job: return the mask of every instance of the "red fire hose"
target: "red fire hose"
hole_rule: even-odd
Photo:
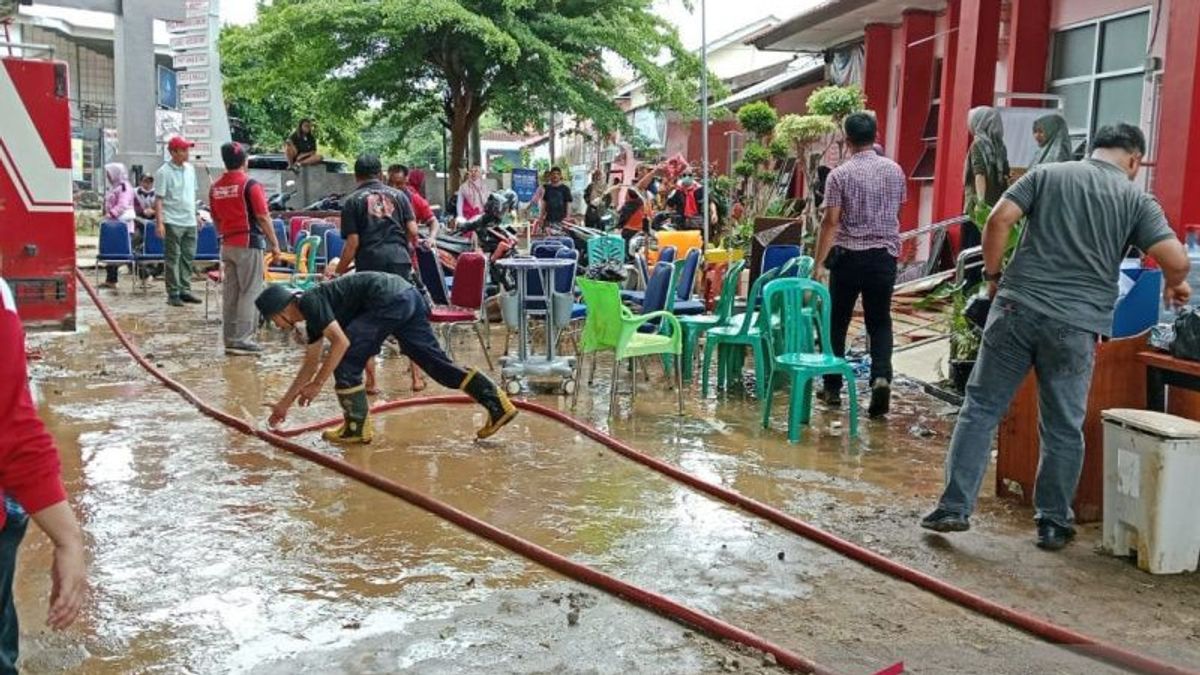
[[[1118,647],[1005,606],[887,558],[737,492],[694,476],[675,466],[647,455],[581,421],[554,409],[529,401],[515,401],[518,407],[564,424],[620,454],[657,472],[778,525],[878,571],[921,588],[958,605],[1090,658],[1135,671],[1157,675],[1183,675],[1196,672]],[[468,396],[444,395],[384,403],[373,408],[371,412],[378,413],[405,408],[449,404],[475,404]],[[338,418],[286,430],[276,430],[279,435],[289,437],[331,426],[342,421]]]
[[[736,642],[773,655],[778,664],[800,672],[818,675],[834,675],[834,671],[752,633],[670,599],[573,561],[415,490],[339,459],[288,440],[280,435],[254,427],[250,423],[210,406],[183,385],[163,372],[147,360],[124,333],[85,276],[77,270],[78,279],[119,341],[144,369],[209,417],[244,434],[255,436],[278,448],[335,471],[364,484],[401,499],[480,537],[484,538],[549,569],[719,638]]]

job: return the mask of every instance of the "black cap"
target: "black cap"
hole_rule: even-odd
[[[227,170],[232,170],[240,168],[245,162],[247,157],[245,148],[239,142],[231,142],[221,145],[221,155],[225,166]]]
[[[299,294],[281,285],[268,285],[256,298],[255,305],[260,313],[269,320],[284,311],[293,300]]]
[[[366,178],[377,176],[381,174],[382,170],[382,166],[381,161],[378,156],[371,154],[362,154],[356,159],[354,167],[354,172],[357,177]]]

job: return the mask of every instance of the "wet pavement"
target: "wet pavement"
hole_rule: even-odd
[[[130,673],[653,672],[781,672],[757,654],[721,644],[687,628],[553,573],[406,504],[211,422],[149,377],[128,357],[83,295],[80,334],[30,336],[41,357],[31,364],[46,418],[61,446],[65,473],[92,555],[93,600],[81,624],[61,635],[43,630],[49,547],[31,528],[17,577],[26,672]],[[297,439],[415,488],[547,548],[683,602],[846,673],[869,673],[901,660],[914,673],[1118,673],[1010,629],[854,563],[763,521],[649,471],[546,419],[525,413],[490,442],[473,442],[483,413],[470,406],[443,406],[400,411],[377,418],[377,441],[369,447],[336,450],[314,434]],[[1197,576],[1154,577],[1098,552],[1099,528],[1087,525],[1076,543],[1057,555],[1033,548],[1031,512],[985,494],[972,532],[951,538],[929,535],[915,526],[940,489],[942,455],[953,420],[950,409],[910,387],[898,389],[895,415],[887,422],[864,424],[863,438],[852,442],[831,413],[821,412],[800,445],[785,442],[783,395],[771,431],[758,428],[758,407],[738,391],[705,401],[689,389],[685,416],[674,415],[674,397],[653,365],[633,407],[625,395],[612,423],[607,408],[610,365],[602,357],[594,388],[584,390],[575,413],[641,450],[970,590],[1104,639],[1192,666],[1200,665],[1200,583]],[[159,295],[129,292],[104,296],[143,352],[207,401],[238,416],[265,419],[263,404],[285,391],[301,351],[272,336],[261,359],[224,358],[217,325],[205,322],[202,308],[168,309]],[[380,379],[386,398],[411,397],[404,359],[385,358]],[[339,414],[329,392],[311,408],[293,410],[289,425]],[[455,352],[472,365],[484,360],[465,335]],[[563,396],[535,395],[540,403],[567,409]]]

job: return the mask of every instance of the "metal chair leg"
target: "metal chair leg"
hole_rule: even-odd
[[[594,379],[596,368],[597,356],[597,352],[593,352],[592,354],[590,367],[589,372],[588,385],[591,386],[594,384]]]
[[[620,360],[614,352],[613,374],[610,395],[610,399],[609,418],[611,419],[615,413],[617,402],[617,393],[619,384],[620,364]]]
[[[476,334],[487,363],[489,371],[494,370],[493,363],[487,346],[479,323],[474,324]]]
[[[575,380],[575,386],[571,398],[570,409],[575,410],[577,403],[579,390],[581,387],[581,379],[583,367],[583,356],[577,354],[575,362],[575,372],[574,376]]]
[[[683,391],[682,358],[680,354],[675,357],[676,363],[676,370],[675,377],[679,414],[681,417],[684,413]]]

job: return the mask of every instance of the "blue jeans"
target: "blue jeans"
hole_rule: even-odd
[[[1010,299],[998,298],[991,309],[979,356],[967,386],[965,403],[961,410],[946,459],[946,484],[938,507],[967,517],[974,509],[981,484],[989,464],[994,432],[1031,367],[1036,373],[1039,396],[1040,459],[1034,493],[1036,518],[1070,528],[1075,518],[1070,506],[1080,477],[1084,455],[1083,425],[1094,360],[1096,335],[1034,311]]]
[[[16,502],[6,498],[3,502],[7,512],[4,526],[0,531],[0,675],[15,675],[18,652],[19,626],[12,590],[18,549],[27,527],[28,517]]]

